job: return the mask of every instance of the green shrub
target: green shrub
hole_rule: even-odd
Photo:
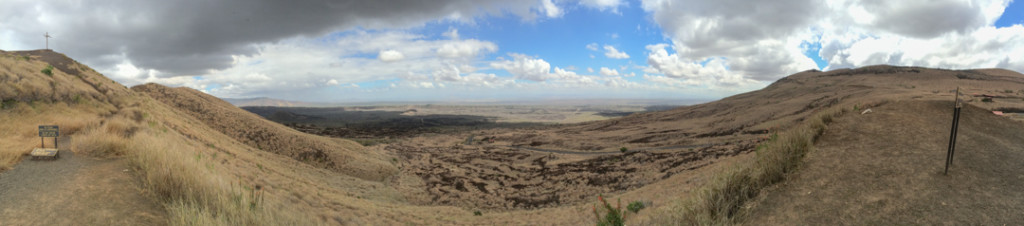
[[[616,207],[612,207],[609,203],[604,200],[602,195],[598,195],[600,203],[601,201],[602,208],[601,212],[605,212],[604,216],[602,217],[599,212],[597,206],[593,206],[593,212],[597,221],[597,226],[619,226],[624,225],[625,217],[626,212],[621,209],[621,199]]]
[[[473,212],[474,216],[482,216],[482,212],[479,210],[477,210]]]
[[[627,205],[627,210],[631,211],[629,212],[637,213],[642,209],[643,209],[646,207],[643,202],[639,201],[634,201]]]
[[[42,73],[52,77],[53,76],[52,69],[53,71],[53,66],[51,65],[46,65],[48,66],[41,70]]]
[[[988,97],[986,97],[982,99],[982,102],[994,102],[992,98]]]
[[[624,147],[622,147],[618,150],[620,150],[620,152],[624,153],[628,151],[628,148]]]

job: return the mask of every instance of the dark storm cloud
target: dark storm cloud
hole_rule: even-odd
[[[317,37],[331,32],[358,27],[373,29],[417,26],[429,21],[452,17],[470,18],[483,13],[499,14],[508,12],[528,16],[535,1],[490,1],[456,0],[434,1],[406,0],[354,0],[342,1],[308,0],[291,1],[277,0],[219,0],[150,1],[117,0],[109,1],[5,1],[0,10],[0,30],[12,30],[22,42],[40,39],[43,32],[54,34],[53,44],[56,50],[102,67],[120,63],[110,59],[123,55],[138,67],[159,70],[170,75],[199,75],[210,69],[222,69],[231,65],[231,55],[256,53],[254,44],[276,41],[296,36]]]
[[[982,26],[986,23],[981,4],[975,2],[947,0],[915,2],[919,4],[911,4],[901,1],[864,1],[864,8],[878,16],[873,26],[894,33],[917,38],[932,38],[950,32],[966,32],[972,29]]]

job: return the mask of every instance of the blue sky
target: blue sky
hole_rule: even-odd
[[[410,101],[481,101],[559,99],[715,99],[761,88],[784,76],[809,69],[827,70],[881,64],[949,68],[1003,68],[1024,72],[1024,3],[1001,0],[921,0],[893,1],[842,0],[710,1],[688,0],[595,0],[435,1],[388,0],[378,1],[337,1],[320,5],[290,5],[275,1],[221,1],[213,3],[195,0],[173,2],[117,0],[78,4],[44,1],[10,0],[0,12],[0,50],[39,49],[42,32],[52,33],[51,47],[93,67],[127,86],[149,82],[195,88],[220,97],[266,97],[304,101],[335,102]]]

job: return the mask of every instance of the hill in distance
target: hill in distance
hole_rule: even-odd
[[[418,136],[390,144],[365,147],[349,140],[305,134],[269,121],[200,91],[149,84],[128,88],[57,52],[41,50],[0,53],[0,189],[0,219],[15,224],[75,224],[278,225],[510,224],[559,225],[596,223],[591,209],[600,193],[608,200],[644,201],[649,207],[627,217],[628,224],[678,224],[708,222],[786,222],[867,224],[971,223],[994,224],[1018,222],[1022,204],[1021,185],[1007,179],[1024,174],[1024,168],[1013,165],[1024,160],[1022,123],[990,113],[999,109],[1012,115],[1024,107],[1024,75],[1003,69],[948,70],[884,65],[824,72],[808,71],[788,76],[763,89],[707,103],[613,119],[538,129],[499,129]],[[967,106],[961,119],[962,139],[950,177],[941,175],[951,108],[957,85]],[[52,161],[32,161],[25,155],[40,144],[35,129],[44,124],[60,125],[62,157]],[[718,209],[705,209],[708,197],[747,197]],[[469,136],[494,138],[494,143],[465,143]],[[59,200],[33,191],[58,188]],[[787,164],[774,174],[760,174],[777,163]],[[996,211],[953,213],[966,208],[1000,210]],[[739,195],[726,195],[730,188],[749,188]],[[791,155],[778,154],[795,147],[806,151]],[[87,183],[98,178],[110,178],[101,183]],[[776,133],[777,139],[762,141]],[[768,161],[773,156],[791,156]]]

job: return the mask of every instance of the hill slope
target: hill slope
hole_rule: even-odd
[[[560,149],[602,151],[613,151],[621,147],[653,147],[743,141],[756,139],[772,128],[785,129],[821,110],[834,106],[848,106],[868,104],[885,100],[931,100],[952,100],[953,90],[960,86],[965,94],[989,94],[997,96],[993,103],[980,103],[981,97],[966,97],[970,101],[986,109],[1009,108],[1024,106],[1024,74],[1000,69],[962,70],[947,70],[911,67],[899,67],[882,65],[851,69],[841,69],[827,72],[807,71],[785,77],[763,89],[736,95],[712,102],[662,111],[630,115],[618,119],[590,122],[553,130],[516,134],[510,138],[518,145],[532,144],[536,146]]]
[[[753,205],[747,225],[777,225],[781,224],[804,225],[906,225],[969,224],[998,225],[1019,223],[1024,212],[1024,157],[1024,124],[1007,119],[975,106],[968,105],[962,110],[954,162],[947,177],[943,173],[952,115],[952,101],[902,101],[883,105],[864,115],[854,114],[839,118],[826,131],[815,148],[805,159],[805,165],[785,182],[767,193],[767,197]]]
[[[397,168],[386,162],[380,153],[367,151],[359,144],[348,140],[334,139],[302,133],[252,114],[216,97],[186,87],[171,88],[151,83],[132,87],[133,91],[146,94],[184,113],[200,120],[212,128],[253,147],[274,153],[284,155],[315,166],[333,170],[354,177],[379,181],[396,174]]]

